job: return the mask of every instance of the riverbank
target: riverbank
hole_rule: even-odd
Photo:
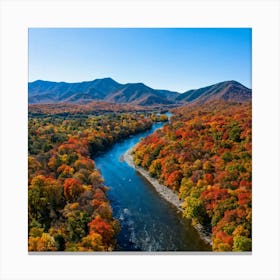
[[[176,193],[173,192],[173,191],[162,184],[159,183],[158,180],[150,176],[150,174],[143,168],[135,165],[133,159],[132,152],[135,146],[125,152],[123,156],[122,156],[120,160],[125,162],[130,166],[140,173],[141,175],[147,179],[159,194],[166,200],[172,204],[181,212],[183,211],[182,206],[182,201],[180,201]],[[198,232],[202,240],[206,243],[212,245],[212,241],[211,237],[200,224],[198,224],[194,226]]]
[[[182,206],[181,208],[182,201],[180,201],[175,193],[170,189],[163,185],[159,183],[157,179],[151,177],[147,171],[143,168],[135,165],[133,159],[132,152],[134,147],[133,147],[127,151],[126,152],[123,156],[123,160],[130,166],[134,168],[136,170],[151,183],[160,195],[172,204],[180,211],[182,211]]]

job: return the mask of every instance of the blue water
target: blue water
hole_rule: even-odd
[[[117,239],[117,251],[209,251],[212,249],[201,240],[196,230],[191,226],[190,221],[182,217],[182,214],[171,204],[159,196],[151,184],[136,171],[121,159],[123,154],[137,143],[143,138],[162,126],[162,123],[156,123],[150,130],[131,137],[119,143],[117,143],[104,153],[94,158],[97,167],[100,171],[105,181],[105,185],[110,188],[107,194],[112,206],[114,217],[120,220],[121,229]]]

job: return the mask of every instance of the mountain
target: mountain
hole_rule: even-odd
[[[148,105],[167,104],[173,103],[172,102],[168,100],[163,96],[161,96],[160,92],[149,87],[142,83],[132,83],[130,84],[126,84],[122,89],[118,91],[106,98],[106,102],[107,101],[115,103],[132,103],[136,105],[140,105],[144,106]]]
[[[54,82],[38,80],[28,84],[28,102],[31,104],[45,104],[62,103],[85,104],[94,101],[99,101],[122,104],[130,104],[136,106],[175,105],[180,105],[188,103],[196,103],[201,104],[213,100],[226,100],[231,101],[244,102],[251,99],[252,90],[235,81],[228,81],[219,83],[198,89],[189,90],[184,93],[180,93],[172,91],[154,89],[142,83],[133,83],[121,84],[110,78],[105,78],[86,82],[74,83],[58,82]]]
[[[235,81],[227,81],[219,83],[213,85],[194,90],[190,90],[184,93],[179,95],[174,101],[181,102],[189,102],[202,104],[208,101],[221,100],[228,101],[241,102],[245,102],[252,99],[252,90]]]
[[[45,81],[39,80],[28,84],[28,100],[30,104],[38,103],[42,104],[47,103],[56,103],[60,102],[71,103],[87,103],[93,101],[106,101],[112,103],[129,103],[135,105],[140,105],[144,106],[151,105],[165,105],[174,103],[173,101],[168,99],[167,96],[175,95],[179,95],[179,93],[168,91],[155,90],[141,83],[136,83],[120,84],[110,78],[106,78],[102,79],[98,79],[87,82],[76,83],[54,82]]]
[[[78,102],[97,100],[103,100],[105,96],[120,89],[123,86],[110,78],[106,78],[102,79],[98,79],[91,81],[87,82],[73,83],[57,82],[53,82],[38,80],[34,82],[28,84],[28,91],[29,103],[48,103],[67,102],[80,103]]]

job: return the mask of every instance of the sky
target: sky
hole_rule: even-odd
[[[29,36],[28,56],[29,62],[29,82],[37,80],[73,82],[89,81],[99,78],[110,77],[122,84],[127,83],[141,82],[155,89],[164,89],[182,92],[229,80],[235,80],[250,88],[251,86],[252,32],[250,28],[29,28]]]

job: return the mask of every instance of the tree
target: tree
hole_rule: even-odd
[[[191,191],[194,186],[194,185],[193,181],[189,178],[184,177],[181,181],[181,185],[179,191],[179,199],[185,200],[184,199],[189,196]]]
[[[187,197],[184,203],[184,211],[183,213],[187,218],[192,219],[195,223],[199,223],[203,224],[205,222],[206,218],[206,212],[203,204],[201,200],[197,198],[193,197]]]
[[[102,243],[102,237],[100,234],[92,232],[92,233],[83,238],[79,244],[79,251],[104,251],[105,249],[104,245]]]
[[[29,237],[28,246],[28,250],[31,251],[55,251],[56,249],[55,245],[55,241],[53,237],[46,233],[42,233],[42,236],[40,237]]]
[[[59,181],[51,177],[46,177],[42,175],[38,175],[32,179],[31,183],[29,187],[28,196],[29,217],[32,221],[33,217],[40,224],[47,229],[50,225],[51,218],[56,218],[56,211],[60,209],[64,206],[63,189]]]
[[[59,178],[68,178],[72,177],[73,173],[74,173],[74,169],[70,166],[65,164],[63,164],[57,168],[57,173],[59,174]]]
[[[213,250],[222,251],[228,251],[233,250],[233,237],[240,235],[240,226],[244,228],[242,235],[250,239],[251,235],[251,191],[252,169],[252,113],[251,102],[241,104],[219,101],[211,101],[204,104],[194,104],[172,110],[174,114],[170,123],[165,125],[162,129],[148,136],[137,145],[134,152],[134,159],[136,164],[148,169],[149,173],[166,186],[178,192],[179,199],[185,200],[182,206],[185,215],[196,222],[207,224],[211,221],[211,227],[213,239]]]
[[[153,160],[149,168],[149,172],[151,175],[151,176],[159,178],[159,177],[161,173],[161,167],[162,169],[161,160],[159,159],[155,159],[157,160]]]
[[[111,225],[109,224],[99,216],[97,216],[88,224],[90,231],[90,233],[97,233],[101,235],[105,244],[109,244],[111,242],[114,235],[114,231]]]
[[[87,235],[89,230],[87,225],[91,218],[88,212],[85,211],[81,209],[78,203],[71,203],[73,204],[68,204],[65,208],[63,212],[63,214],[66,219],[66,229],[68,233],[69,239],[72,242],[77,242]]]
[[[180,186],[181,181],[183,177],[183,175],[181,171],[179,170],[175,170],[177,171],[173,171],[168,177],[166,181],[166,185],[173,190],[174,190],[178,191]]]
[[[243,236],[238,235],[233,238],[234,245],[233,243],[233,251],[251,251],[252,249],[252,242],[251,238],[250,238]]]
[[[64,193],[65,197],[67,200],[72,202],[75,201],[84,190],[84,189],[80,181],[76,179],[72,178],[67,178],[64,182]]]

